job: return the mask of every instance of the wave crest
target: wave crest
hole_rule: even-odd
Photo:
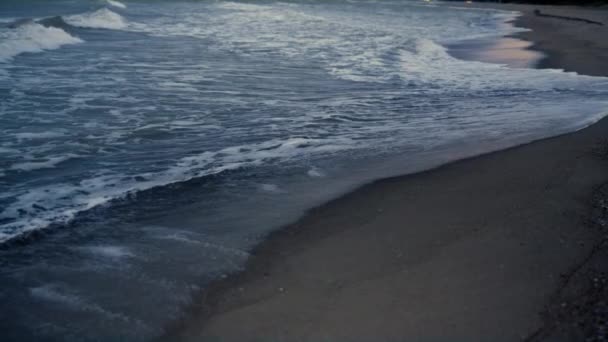
[[[127,27],[127,22],[122,16],[106,8],[101,9],[93,12],[91,12],[75,15],[65,16],[64,19],[69,25],[85,28],[91,28],[108,29],[119,30]]]
[[[0,61],[6,61],[19,54],[24,53],[33,53],[56,49],[64,45],[73,44],[84,42],[80,39],[72,36],[68,33],[60,28],[54,27],[47,27],[34,22],[30,22],[0,33]]]
[[[124,4],[118,1],[114,0],[106,0],[106,3],[112,6],[124,9],[128,7]]]

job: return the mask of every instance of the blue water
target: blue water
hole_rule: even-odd
[[[16,1],[0,1],[0,304],[0,329],[8,340],[147,340],[162,333],[164,325],[178,318],[202,285],[242,266],[250,247],[271,230],[297,218],[305,210],[373,179],[425,169],[451,160],[482,153],[581,128],[601,118],[608,110],[608,80],[554,70],[538,70],[454,59],[443,46],[465,40],[496,37],[518,31],[507,23],[516,13],[462,8],[416,1],[295,1],[291,2],[165,1]]]

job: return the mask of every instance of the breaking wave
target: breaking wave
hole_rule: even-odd
[[[64,45],[71,44],[76,44],[84,41],[71,35],[62,29],[55,27],[47,27],[35,22],[29,22],[12,29],[0,31],[0,62],[8,60],[17,55],[24,53],[34,53],[41,52],[45,50],[50,50],[57,49]]]
[[[108,29],[119,30],[127,27],[127,21],[120,15],[106,8],[103,8],[96,11],[76,15],[64,16],[63,18],[67,24],[77,27],[88,28]]]
[[[127,27],[127,21],[120,15],[106,8],[103,8],[97,11],[74,15],[51,17],[38,20],[28,19],[20,19],[9,24],[4,29],[0,29],[0,62],[5,62],[22,53],[38,53],[47,50],[57,49],[65,45],[82,43],[83,40],[70,34],[66,31],[70,26],[75,27],[119,30]],[[112,6],[119,7],[124,5],[113,0]]]

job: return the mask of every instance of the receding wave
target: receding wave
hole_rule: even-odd
[[[0,31],[0,61],[5,61],[13,57],[22,53],[33,53],[60,48],[61,46],[69,44],[75,44],[83,42],[82,40],[69,34],[61,28],[43,25],[32,21],[28,21],[11,29]]]
[[[262,143],[229,147],[213,152],[206,152],[181,159],[173,166],[162,172],[132,176],[121,174],[107,174],[84,180],[77,184],[56,184],[46,187],[34,188],[15,197],[15,202],[0,212],[0,224],[0,243],[7,241],[29,232],[45,228],[55,224],[64,224],[70,222],[79,213],[141,191],[174,183],[186,181],[195,178],[218,174],[225,171],[261,165],[271,160],[275,163],[301,157],[302,154],[319,153],[327,153],[354,148],[353,142],[346,138],[326,140],[299,138],[290,138],[285,140],[270,140]],[[53,166],[68,159],[67,157],[60,160],[54,160],[54,165],[32,165],[28,164],[14,166],[21,171],[27,171]]]
[[[118,30],[123,29],[127,27],[127,21],[120,15],[106,8],[102,8],[97,11],[74,15],[64,16],[64,20],[69,24],[76,27],[89,28],[109,29]]]

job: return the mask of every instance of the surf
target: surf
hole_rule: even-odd
[[[47,17],[42,19],[26,18],[17,19],[4,25],[4,28],[0,28],[0,62],[6,62],[23,53],[39,53],[48,50],[58,49],[65,45],[83,43],[84,40],[74,35],[74,31],[79,28],[120,30],[128,26],[127,21],[120,15],[106,8],[103,8],[95,11],[72,15]]]
[[[82,43],[83,40],[70,34],[61,28],[52,26],[48,26],[43,23],[37,22],[31,19],[23,19],[8,25],[6,30],[0,30],[0,61],[7,61],[20,54],[25,53],[38,53],[47,50],[54,50],[66,45]]]
[[[103,8],[95,11],[74,15],[62,16],[63,20],[70,25],[83,28],[107,29],[118,30],[126,28],[128,25],[126,20],[120,15],[106,8]]]

